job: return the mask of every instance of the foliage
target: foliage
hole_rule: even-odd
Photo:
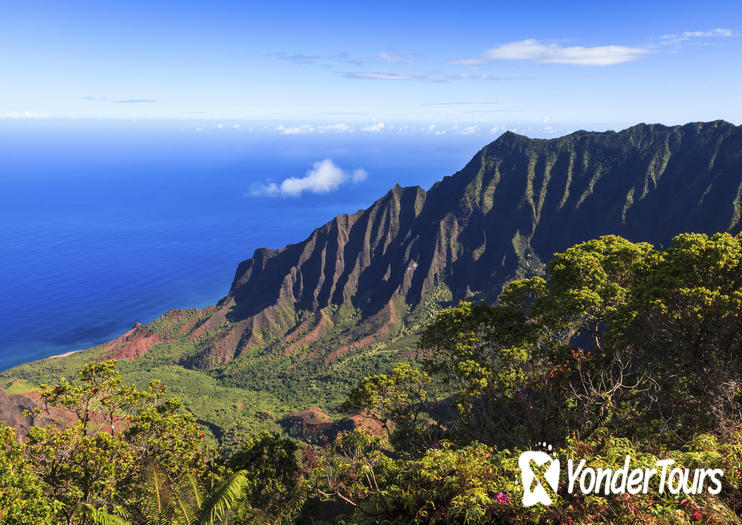
[[[306,382],[293,383],[281,365],[291,365],[291,355],[265,365],[269,382],[285,376],[287,385],[302,385],[281,397],[259,392],[259,377],[252,378],[255,391],[239,391],[244,375],[231,381],[161,364],[154,369],[174,376],[188,403],[184,407],[140,361],[122,365],[139,383],[125,386],[117,362],[93,361],[39,392],[46,411],[21,442],[8,427],[0,430],[0,523],[318,523],[560,523],[742,523],[742,240],[729,234],[684,234],[665,252],[611,235],[592,240],[555,255],[544,276],[509,282],[495,305],[463,302],[440,313],[424,332],[418,345],[428,352],[423,360],[356,368],[353,355],[342,358],[335,373],[316,369],[318,383],[337,373],[328,385],[348,384],[343,410],[379,422],[380,432],[355,428],[321,445],[297,442],[278,433],[270,416],[262,433],[255,427],[229,426],[234,442],[218,451],[207,446],[190,408],[198,407],[225,422],[238,413],[237,399],[247,399],[245,410],[260,411],[310,395]],[[608,495],[567,492],[564,480],[552,494],[553,506],[522,507],[518,459],[522,452],[548,440],[560,460],[585,460],[589,466],[618,469],[630,455],[636,467],[651,468],[665,458],[687,469],[716,468],[724,472],[721,492],[687,495],[659,492],[656,477],[648,493]],[[351,323],[354,310],[335,311],[337,322]],[[152,363],[175,348],[164,345],[153,351]],[[352,385],[337,370],[363,375]],[[338,400],[344,392],[339,388],[324,399]],[[383,344],[370,350],[389,357]]]
[[[491,444],[524,446],[548,436],[553,440],[576,431],[585,436],[602,426],[624,436],[660,436],[666,443],[678,445],[703,432],[724,432],[742,421],[742,362],[739,358],[742,329],[742,242],[729,234],[704,235],[688,234],[676,237],[675,246],[661,253],[645,243],[636,244],[611,235],[580,244],[554,256],[547,269],[548,282],[538,277],[514,282],[505,288],[496,306],[463,303],[442,313],[424,332],[420,345],[434,350],[426,369],[455,385],[453,400],[459,415],[448,423],[465,441],[475,438]]]
[[[44,496],[45,486],[36,474],[35,467],[24,454],[24,447],[16,439],[16,433],[14,429],[2,426],[0,430],[0,523],[49,523],[59,507],[58,503]]]
[[[553,494],[553,506],[522,507],[523,488],[520,484],[518,461],[522,449],[502,450],[477,442],[458,448],[445,441],[418,458],[392,459],[367,435],[357,433],[346,435],[319,460],[315,460],[317,491],[328,497],[335,495],[351,504],[346,519],[351,523],[509,523],[526,524],[549,523],[709,523],[741,523],[737,514],[742,510],[740,475],[742,467],[742,427],[732,443],[723,443],[705,434],[682,450],[646,449],[647,445],[611,435],[606,429],[600,429],[587,441],[572,436],[558,452],[563,459],[584,459],[589,466],[616,469],[623,468],[626,454],[632,457],[632,468],[652,468],[659,459],[674,459],[677,466],[691,468],[722,468],[727,478],[723,493],[718,497],[706,493],[694,496],[675,495],[667,491],[659,492],[659,480],[655,477],[647,494],[587,495],[566,492],[566,482]]]
[[[435,425],[430,426],[426,417],[427,394],[431,379],[427,373],[413,367],[408,363],[400,363],[388,374],[378,374],[363,379],[358,386],[350,392],[343,408],[347,411],[361,410],[368,417],[373,418],[381,424],[389,436],[393,445],[402,450],[406,449],[420,451],[425,450],[440,432]]]
[[[319,467],[326,477],[319,494],[335,494],[353,505],[352,522],[484,523],[593,522],[691,523],[699,521],[739,523],[742,506],[740,486],[742,454],[742,240],[729,234],[678,236],[666,252],[611,235],[583,243],[554,256],[543,279],[538,277],[509,283],[494,306],[464,302],[440,313],[424,332],[419,346],[431,350],[422,370],[401,364],[396,373],[371,375],[350,392],[346,408],[362,409],[388,427],[391,440],[387,445],[356,455],[333,453]],[[708,493],[685,497],[655,493],[606,497],[558,492],[553,507],[524,508],[514,503],[523,493],[515,484],[519,451],[546,440],[557,445],[556,452],[564,458],[582,458],[595,465],[619,469],[627,454],[644,466],[654,465],[659,458],[671,458],[689,468],[721,468],[725,473],[724,490],[717,496]],[[439,431],[440,442],[421,447],[415,446],[432,429]],[[422,412],[441,415],[438,421],[419,424]],[[406,426],[415,432],[395,433]]]
[[[123,385],[115,361],[89,362],[78,372],[76,381],[61,377],[58,385],[46,386],[39,392],[46,411],[46,426],[32,426],[23,444],[9,448],[14,454],[21,455],[37,480],[33,485],[56,512],[56,519],[68,523],[85,523],[91,521],[116,521],[116,515],[141,523],[149,522],[154,514],[157,522],[191,522],[185,501],[184,483],[195,488],[198,479],[206,476],[209,452],[203,443],[204,434],[199,430],[192,415],[182,411],[179,400],[166,397],[166,386],[158,381],[153,381],[144,392],[131,385]],[[173,503],[164,505],[165,494]]]
[[[227,466],[230,470],[243,473],[244,479],[244,489],[235,506],[237,509],[233,518],[233,523],[249,523],[262,520],[274,523],[290,522],[298,513],[307,494],[300,480],[297,452],[297,443],[276,433],[264,432],[257,436],[245,439],[242,448],[229,459]]]

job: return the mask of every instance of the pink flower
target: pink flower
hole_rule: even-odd
[[[498,492],[495,499],[498,504],[505,504],[510,503],[511,497],[509,494],[505,494],[501,492]]]

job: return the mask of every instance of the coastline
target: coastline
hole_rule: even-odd
[[[46,359],[50,359],[66,357],[79,352],[84,351],[82,350],[73,350],[75,351],[70,351],[63,353],[59,354],[51,355],[45,358]]]

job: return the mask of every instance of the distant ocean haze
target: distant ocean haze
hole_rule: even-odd
[[[226,295],[238,262],[250,257],[257,247],[277,248],[303,239],[315,228],[341,213],[351,213],[372,203],[395,184],[428,186],[462,167],[489,138],[381,135],[377,134],[290,136],[225,131],[194,132],[194,126],[183,122],[0,122],[0,370],[20,363],[100,344],[128,330],[136,322],[149,322],[171,308],[204,307]],[[251,195],[251,188],[291,177],[304,177],[314,164],[328,158],[343,171],[364,170],[369,174],[362,182],[342,184],[337,190],[323,194],[304,193],[299,197]]]

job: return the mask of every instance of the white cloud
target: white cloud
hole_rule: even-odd
[[[379,122],[372,125],[366,126],[361,128],[361,131],[368,132],[378,132],[382,131],[385,127],[385,125],[383,122]]]
[[[365,181],[367,177],[367,172],[363,169],[355,169],[351,174],[351,181],[355,183],[357,183]]]
[[[1,115],[0,114],[0,118],[17,119],[31,118],[29,119],[37,118],[48,118],[49,116],[48,114],[44,114],[28,112],[12,112]]]
[[[325,67],[327,62],[339,62],[352,64],[360,66],[364,63],[360,60],[353,58],[348,52],[340,51],[324,55],[311,55],[299,53],[271,53],[270,55],[274,56],[282,60],[286,60],[301,65],[314,64],[318,64]]]
[[[341,169],[329,158],[314,164],[312,169],[308,170],[304,177],[291,177],[283,180],[280,184],[274,183],[265,183],[256,185],[251,188],[250,194],[254,196],[282,196],[299,197],[304,191],[320,194],[336,191],[342,185],[349,181],[355,183],[361,182],[367,178],[367,172],[362,169],[356,169],[349,173]]]
[[[413,80],[417,77],[411,74],[395,73],[373,72],[352,72],[344,75],[346,78],[380,80]]]
[[[212,126],[206,127],[200,126],[194,129],[197,132],[217,132],[221,133],[226,132],[236,132],[242,129],[240,124],[236,124],[232,125],[221,123],[217,123]]]
[[[282,125],[277,126],[276,130],[280,133],[286,135],[310,133],[314,132],[315,128],[310,125],[306,124],[301,126],[291,127],[285,127]]]
[[[728,29],[721,28],[717,28],[709,31],[696,31],[686,32],[682,33],[682,36],[691,38],[696,37],[729,37],[736,36],[738,32]]]
[[[436,82],[436,83],[460,80],[492,80],[495,78],[485,74],[479,74],[475,75],[471,74],[443,75],[416,74],[408,73],[394,73],[367,71],[365,72],[348,72],[342,75],[350,79],[373,80],[406,81]]]
[[[344,123],[338,123],[340,124],[335,124],[318,126],[317,129],[320,133],[344,133],[353,132],[352,128],[348,125]]]
[[[499,60],[526,60],[541,63],[558,63],[578,65],[601,66],[614,65],[635,60],[649,51],[645,48],[610,45],[604,46],[588,47],[578,46],[564,47],[557,44],[546,44],[534,39],[529,39],[506,44],[490,49],[478,57],[466,58],[450,61],[453,64],[473,66]]]
[[[329,133],[339,134],[348,133],[353,133],[359,130],[369,132],[380,131],[387,128],[384,123],[378,123],[359,128],[358,126],[346,123],[336,123],[334,124],[315,124],[313,125],[307,124],[292,126],[279,125],[270,129],[281,134],[288,135],[318,133],[322,134]]]
[[[739,36],[739,32],[734,30],[723,28],[715,28],[715,29],[704,31],[688,31],[680,33],[663,35],[659,37],[660,43],[663,45],[668,45],[679,44],[692,39],[703,38],[725,37],[724,38]]]
[[[386,52],[379,53],[380,58],[387,62],[394,63],[405,63],[412,64],[416,59],[418,55],[412,54],[401,54],[394,51],[390,51]]]
[[[465,127],[460,129],[456,128],[455,129],[458,134],[467,135],[476,133],[478,130],[478,126],[476,125]]]

